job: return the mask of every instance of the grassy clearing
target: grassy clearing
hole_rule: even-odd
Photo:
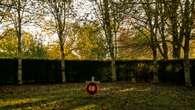
[[[107,83],[101,84],[101,90],[98,94],[94,96],[90,96],[86,93],[84,88],[86,84],[67,84],[45,85],[33,85],[11,86],[0,86],[0,110],[32,110],[30,109],[37,110],[101,110],[102,106],[106,107],[109,110],[195,110],[195,89],[188,89],[182,86],[159,85],[145,84],[132,84],[127,82],[125,83]]]

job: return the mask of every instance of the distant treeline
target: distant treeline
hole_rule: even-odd
[[[87,60],[82,61],[74,60],[76,61],[72,61],[68,60],[70,61],[65,61],[65,69],[67,78],[67,82],[84,82],[91,79],[91,76],[95,76],[95,79],[100,81],[103,82],[107,82],[111,81],[111,78],[110,61],[85,61]],[[38,60],[24,59],[23,62],[23,82],[27,84],[28,83],[60,83],[61,81],[60,68],[60,61],[58,60]],[[117,75],[118,81],[132,81],[132,79],[137,82],[152,82],[153,76],[153,68],[152,61],[150,60],[137,60],[121,61],[121,60],[116,62],[117,71]],[[160,83],[165,83],[184,84],[183,61],[181,60],[171,60],[165,61],[162,60],[158,61],[158,75]],[[17,59],[0,59],[0,84],[17,84]],[[195,60],[191,60],[191,77],[193,85],[195,85],[195,73]]]

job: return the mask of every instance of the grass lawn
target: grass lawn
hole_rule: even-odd
[[[0,110],[32,110],[30,109],[37,110],[101,110],[102,106],[106,107],[109,110],[195,110],[195,88],[189,89],[183,86],[165,85],[156,85],[140,83],[136,84],[120,82],[121,83],[101,83],[101,90],[98,94],[94,96],[90,96],[86,93],[84,88],[85,86],[85,83],[69,84],[41,85],[36,85],[8,86],[0,86]]]

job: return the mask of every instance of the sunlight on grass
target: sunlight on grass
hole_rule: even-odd
[[[31,103],[42,100],[42,98],[26,98],[20,99],[15,98],[11,99],[0,99],[0,107],[9,106],[19,104]]]
[[[126,92],[135,91],[139,91],[144,92],[151,91],[151,88],[147,87],[149,88],[140,89],[136,88],[130,88],[119,90],[119,92]]]
[[[125,92],[134,91],[136,89],[134,88],[129,88],[127,89],[119,90],[119,92]]]
[[[144,92],[151,91],[151,88],[149,86],[148,88],[143,89],[139,89],[135,91],[140,91]]]
[[[107,87],[105,88],[101,88],[101,91],[108,91],[112,89],[112,88]]]
[[[81,106],[77,108],[76,108],[72,110],[94,110],[96,106],[95,104],[91,104],[89,105]]]

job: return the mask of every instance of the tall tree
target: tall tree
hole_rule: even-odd
[[[96,13],[98,19],[102,26],[104,33],[104,34],[106,41],[108,50],[111,60],[111,64],[112,80],[115,81],[117,80],[116,73],[116,68],[115,61],[117,57],[117,39],[118,31],[120,27],[124,21],[125,15],[129,10],[130,8],[127,6],[130,4],[131,0],[119,0],[121,1],[115,0],[93,0],[94,2]]]
[[[21,44],[22,46],[21,41],[22,37],[21,39],[22,35],[22,12],[21,14],[22,10],[22,6],[21,2],[22,4],[21,0],[18,0],[13,2],[16,7],[17,15],[17,21],[15,25],[17,26],[15,26],[18,39],[18,84],[22,84],[22,49]],[[26,2],[25,0],[24,3]]]
[[[157,53],[160,53],[156,56],[160,56],[161,55],[164,60],[168,59],[168,50],[169,52],[168,44],[167,40],[168,40],[169,33],[167,32],[168,28],[167,19],[167,14],[168,14],[165,8],[166,8],[162,0],[141,0],[137,1],[133,1],[135,5],[133,10],[131,14],[130,12],[130,16],[132,20],[130,21],[134,28],[147,37],[150,42],[151,46],[150,46],[153,51],[152,47],[154,43],[156,48]],[[151,35],[145,34],[143,31],[143,29],[146,31],[148,31]],[[154,35],[152,38],[151,34],[152,35]]]
[[[180,17],[181,17],[178,11],[180,6],[181,5],[179,5],[181,1],[179,0],[172,0],[169,2],[164,2],[165,5],[163,5],[167,8],[165,8],[168,13],[169,13],[171,14],[167,14],[170,21],[171,27],[170,26],[172,37],[172,42],[173,40],[172,46],[173,50],[172,53],[172,57],[176,59],[179,59],[181,55],[181,46],[180,46],[183,40],[183,30],[184,32],[182,22]]]
[[[194,6],[195,0],[172,0],[168,2],[164,2],[166,7],[167,12],[170,13],[168,17],[169,17],[171,29],[172,38],[173,50],[173,58],[177,58],[175,59],[181,58],[181,49],[183,49],[184,60],[183,65],[184,63],[184,72],[185,82],[186,86],[192,86],[191,82],[190,71],[190,65],[189,56],[190,44],[189,42],[192,36],[191,30],[192,32],[192,26],[193,22],[192,18],[194,10]],[[171,9],[170,7],[171,5]]]
[[[194,8],[194,0],[179,0],[177,1],[173,0],[169,1],[163,0],[165,1],[155,0],[152,1],[148,0],[142,0],[142,3],[144,7],[148,20],[147,21],[149,24],[149,28],[151,35],[152,37],[153,35],[154,44],[152,44],[152,46],[159,49],[159,37],[158,39],[159,33],[158,35],[159,32],[162,38],[162,42],[166,43],[169,40],[164,38],[164,34],[162,33],[169,33],[165,31],[165,27],[169,26],[171,30],[172,40],[171,42],[173,46],[173,58],[180,58],[181,48],[185,49],[184,50],[184,73],[186,86],[191,86],[190,70],[189,51],[189,42],[191,37],[192,23],[192,15]],[[170,22],[166,22],[169,20],[165,19],[166,15],[168,19],[169,17]],[[165,45],[162,47],[167,50],[167,46]],[[158,21],[160,17],[160,24]],[[165,24],[166,23],[169,25],[165,26]],[[159,52],[162,54],[162,51]],[[173,6],[174,8],[170,7]]]
[[[111,20],[111,12],[110,8],[111,10],[110,6],[111,8],[110,0],[95,0],[95,4],[97,7],[96,13],[97,12],[98,12],[97,14],[100,19],[99,19],[102,24],[103,29],[105,34],[104,34],[105,36],[108,48],[111,59],[111,67],[112,77],[112,81],[116,81],[117,80],[116,69],[115,60],[116,58],[114,50],[114,44],[113,39],[114,41],[114,36],[112,31]]]
[[[189,52],[190,44],[189,46],[190,39],[192,36],[191,32],[192,30],[192,23],[193,25],[192,15],[194,11],[194,6],[195,0],[186,0],[184,5],[183,18],[182,16],[184,23],[183,21],[184,25],[183,23],[184,27],[184,34],[183,32],[184,36],[184,70],[185,82],[186,86],[190,87],[192,86],[190,74],[190,67]]]
[[[73,1],[71,0],[44,0],[44,3],[47,5],[46,10],[50,11],[50,12],[52,16],[54,21],[55,31],[57,33],[59,40],[60,49],[61,59],[61,78],[62,78],[61,80],[63,83],[66,82],[65,69],[64,57],[65,57],[64,49],[64,45],[66,40],[66,26],[67,18],[70,16],[71,4]]]
[[[150,43],[150,46],[152,50],[153,60],[153,67],[154,65],[153,71],[154,69],[153,73],[154,71],[153,79],[154,83],[157,83],[158,81],[158,76],[157,69],[158,71],[157,57],[158,41],[157,36],[158,32],[157,34],[158,30],[157,32],[158,24],[158,17],[157,2],[152,2],[152,4],[150,0],[141,0],[141,4],[143,5],[143,8],[145,12],[147,19],[147,24],[146,24],[150,33],[149,39]]]
[[[166,24],[168,16],[167,18],[167,16],[168,12],[167,14],[165,7],[166,8],[162,1],[160,0],[158,0],[156,1],[158,6],[157,5],[158,9],[158,17],[160,22],[158,22],[158,27],[157,27],[159,31],[159,35],[162,42],[157,44],[160,44],[158,45],[158,49],[160,53],[163,57],[164,60],[167,60],[169,56],[168,55],[168,46],[167,42],[168,44],[167,40],[168,36],[168,32],[166,31],[168,26]],[[162,44],[162,49],[160,45]]]
[[[5,15],[2,20],[3,25],[6,27],[11,28],[9,27],[14,27],[15,33],[17,36],[18,45],[17,48],[18,68],[17,78],[18,80],[18,84],[22,84],[22,31],[24,30],[23,27],[28,25],[32,20],[33,17],[35,17],[34,9],[36,9],[36,7],[34,7],[36,1],[28,0],[1,0],[4,1],[0,3],[5,3],[8,8],[9,6],[9,10],[3,15]]]
[[[126,28],[128,27],[128,23],[127,21],[129,20],[127,20],[129,16],[129,13],[131,13],[134,6],[134,3],[133,5],[132,0],[119,0],[121,1],[114,0],[110,0],[110,5],[111,5],[110,9],[110,13],[111,17],[110,16],[111,22],[111,26],[114,38],[113,40],[114,48],[114,53],[117,60],[118,55],[116,54],[120,54],[118,52],[119,47],[118,46],[118,36],[119,38],[118,34],[122,33],[120,32],[120,28]]]
[[[17,51],[18,65],[18,69],[17,76],[18,84],[22,84],[22,24],[24,23],[24,19],[26,14],[23,14],[27,11],[26,10],[27,3],[30,1],[26,0],[10,0],[11,6],[11,8],[8,14],[5,19],[6,21],[7,22],[13,25],[16,31],[17,38],[18,44]]]

